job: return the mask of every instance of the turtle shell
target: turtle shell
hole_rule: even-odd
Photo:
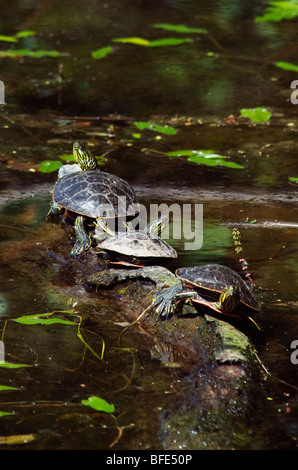
[[[54,187],[53,196],[54,202],[60,206],[68,210],[88,217],[95,218],[99,217],[108,218],[112,218],[129,215],[133,215],[137,213],[137,208],[131,206],[137,204],[137,198],[134,191],[128,183],[122,179],[114,175],[99,171],[91,171],[80,171],[68,174],[59,179]]]
[[[146,259],[150,260],[153,258],[177,258],[177,254],[176,250],[159,237],[147,234],[146,232],[136,231],[132,231],[119,234],[114,237],[111,237],[105,240],[101,243],[99,243],[98,247],[103,250],[118,255],[119,257],[130,258],[144,262]]]
[[[192,267],[180,268],[176,270],[176,276],[181,280],[185,287],[190,287],[195,290],[205,299],[209,301],[217,301],[223,289],[230,286],[234,286],[238,287],[240,298],[240,308],[249,315],[253,314],[260,311],[259,307],[250,290],[240,275],[228,267],[217,264],[210,264],[206,265]]]

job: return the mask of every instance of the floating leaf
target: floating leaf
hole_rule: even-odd
[[[36,34],[34,31],[24,30],[25,31],[21,31],[12,36],[0,35],[0,41],[11,42],[18,42],[16,41],[20,38],[24,38]]]
[[[174,46],[186,43],[192,43],[193,41],[193,39],[189,38],[162,38],[164,39],[153,40],[149,42],[149,47],[157,47],[170,46]]]
[[[259,16],[255,18],[255,22],[279,21],[284,20],[290,20],[298,16],[298,3],[294,1],[270,1],[268,7],[267,7],[263,16]]]
[[[62,163],[58,161],[46,160],[41,163],[39,167],[40,171],[44,173],[48,173],[56,171],[62,166]]]
[[[114,38],[113,40],[114,42],[129,43],[139,45],[141,46],[152,47],[173,46],[178,45],[185,43],[189,43],[193,42],[193,39],[189,38],[164,38],[150,41],[146,39],[138,37],[128,37],[126,38]]]
[[[12,36],[0,35],[0,41],[9,42],[16,42],[17,40],[15,36]]]
[[[217,158],[213,158],[208,160],[208,157],[192,156],[194,157],[189,157],[187,160],[194,163],[207,165],[208,166],[224,166],[229,168],[238,169],[242,169],[245,168],[241,165],[234,162],[223,160],[225,159],[221,157]]]
[[[110,46],[105,46],[107,47],[103,47],[92,52],[91,54],[94,59],[99,59],[103,58],[110,53],[111,53],[112,49],[112,47]]]
[[[280,68],[285,70],[290,71],[298,72],[298,65],[293,64],[291,63],[280,61],[279,62],[275,62],[275,66],[279,67]]]
[[[128,37],[124,38],[114,38],[113,41],[114,42],[128,43],[145,46],[149,46],[150,41],[146,39],[138,37]]]
[[[65,320],[57,318],[44,318],[49,316],[53,313],[46,313],[44,314],[28,315],[20,317],[12,320],[15,321],[15,322],[28,325],[40,324],[44,325],[59,324],[73,325],[77,325],[77,323],[69,320]]]
[[[17,319],[13,320],[15,321],[22,324],[33,325],[37,324],[46,325],[58,324],[71,325],[76,325],[76,323],[69,320],[65,320],[57,318],[43,319],[37,319],[39,318],[33,319],[25,319],[19,318],[21,319]]]
[[[34,51],[27,49],[14,49],[12,50],[0,51],[0,57],[9,57],[13,58],[18,57],[28,57],[32,58],[51,57],[59,57],[69,55],[68,53],[62,53],[55,50],[40,50]]]
[[[143,130],[150,130],[156,132],[162,133],[168,135],[175,135],[176,133],[176,129],[170,126],[165,126],[159,125],[155,123],[145,122],[134,122],[134,124],[138,129]]]
[[[96,396],[92,396],[87,399],[89,400],[82,400],[82,404],[90,407],[98,411],[100,411],[108,413],[113,413],[115,410],[114,405],[108,403],[103,399]]]
[[[4,412],[0,411],[0,417],[1,417],[9,415],[13,415],[15,413],[11,412]],[[1,439],[2,439],[0,436],[0,445],[1,443]]]
[[[18,388],[4,385],[0,385],[0,391],[13,390],[18,390]]]
[[[258,107],[256,108],[247,108],[241,109],[241,116],[250,118],[253,122],[268,122],[271,116],[271,112],[266,109],[267,108]]]
[[[74,157],[73,154],[62,154],[58,156],[60,157],[59,158],[64,161],[74,161]]]
[[[35,35],[36,33],[35,31],[29,30],[24,30],[19,32],[14,36],[17,38],[23,38]]]
[[[178,151],[171,151],[166,154],[171,157],[182,156],[186,156],[188,161],[199,164],[203,164],[209,166],[223,166],[236,169],[242,169],[243,167],[242,165],[226,160],[229,157],[222,155],[220,155],[210,150],[182,150]]]
[[[31,365],[24,364],[10,363],[6,361],[1,362],[0,360],[0,367],[11,369],[15,369],[25,367],[31,367]]]
[[[159,28],[169,31],[174,31],[180,33],[193,33],[204,34],[208,34],[208,31],[204,28],[198,28],[190,27],[183,25],[176,25],[165,23],[157,23],[152,25],[154,26],[152,27]]]

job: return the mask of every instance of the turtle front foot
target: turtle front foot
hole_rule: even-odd
[[[192,306],[192,301],[200,300],[202,298],[194,291],[185,291],[182,285],[174,285],[157,295],[153,301],[151,308],[155,310],[159,316],[161,320],[167,319],[174,315],[175,313],[179,313],[183,307],[184,303],[189,302]]]
[[[183,287],[178,284],[164,290],[155,297],[152,303],[151,308],[153,310],[155,310],[161,320],[166,320],[172,316],[173,316],[177,308],[177,304],[179,301],[179,297],[183,291]]]

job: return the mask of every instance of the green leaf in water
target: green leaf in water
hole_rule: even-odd
[[[13,320],[15,321],[22,324],[31,325],[39,324],[44,325],[61,324],[68,325],[76,325],[76,322],[73,322],[69,320],[65,320],[57,318],[43,319],[35,318],[37,319],[25,319],[19,318],[21,319],[17,319]]]
[[[0,51],[0,57],[12,57],[10,58],[23,57],[37,58],[46,57],[59,57],[69,55],[68,53],[62,53],[58,51],[54,50],[40,50],[34,51],[27,49],[11,49],[13,50]]]
[[[16,369],[26,367],[31,367],[31,365],[19,363],[12,363],[5,361],[1,362],[0,360],[0,367],[11,369]]]
[[[59,158],[64,161],[74,161],[74,157],[73,154],[62,154],[58,156],[60,157]]]
[[[11,412],[6,412],[0,411],[0,417],[6,416],[8,415],[12,415],[15,413]]]
[[[294,183],[298,182],[298,177],[289,177],[289,179],[288,177],[289,181],[294,182]]]
[[[48,160],[41,162],[41,163],[39,167],[40,171],[44,173],[48,173],[56,171],[62,166],[62,162],[49,160]]]
[[[193,157],[189,157],[187,160],[194,163],[207,165],[208,166],[224,166],[229,168],[238,169],[242,169],[245,168],[241,165],[234,162],[224,160],[222,157],[218,158],[213,157],[212,159],[208,159],[208,157],[195,156]]]
[[[156,132],[162,133],[168,135],[175,135],[176,133],[176,129],[170,126],[163,126],[155,123],[147,122],[134,122],[134,124],[138,129],[143,130],[150,130]]]
[[[161,38],[163,39],[153,40],[148,43],[149,47],[158,47],[171,46],[175,46],[187,43],[192,43],[193,41],[193,39],[189,38]]]
[[[298,65],[296,65],[291,63],[280,61],[279,62],[275,62],[275,66],[277,66],[277,67],[285,70],[290,71],[298,72]]]
[[[127,37],[123,38],[114,38],[113,41],[114,42],[129,43],[144,46],[149,46],[150,41],[146,39],[138,37]]]
[[[199,164],[203,164],[209,166],[223,166],[236,169],[243,169],[243,166],[234,162],[229,161],[225,160],[229,157],[222,155],[220,155],[210,150],[181,150],[179,151],[172,151],[167,153],[168,156],[175,157],[186,156],[188,161]]]
[[[200,28],[190,27],[183,25],[176,25],[165,23],[156,23],[152,25],[154,26],[152,27],[159,28],[169,31],[174,31],[180,33],[193,33],[204,34],[208,34],[208,31],[204,28]]]
[[[100,411],[108,413],[114,413],[115,409],[114,405],[108,403],[103,399],[96,396],[92,396],[87,399],[89,400],[82,400],[82,404],[90,407],[98,411]]]
[[[0,35],[0,41],[9,42],[17,42],[18,39],[34,35],[35,33],[34,31],[24,30],[25,31],[21,31],[12,36]]]
[[[103,58],[110,53],[111,53],[112,49],[112,47],[110,46],[105,46],[107,47],[103,47],[92,52],[91,54],[94,59],[101,59]]]
[[[163,38],[155,40],[150,41],[146,39],[138,37],[127,37],[125,38],[114,38],[113,41],[114,42],[128,43],[142,46],[151,47],[176,46],[181,44],[194,42],[193,41],[193,39],[189,38]]]
[[[31,30],[24,30],[19,32],[14,36],[17,38],[23,38],[32,36],[36,34],[36,32]]]
[[[19,390],[18,388],[4,385],[0,385],[0,391],[13,390]]]
[[[30,325],[40,324],[45,325],[57,324],[72,325],[77,325],[77,323],[69,320],[65,320],[58,318],[44,318],[49,316],[53,313],[46,313],[44,314],[28,315],[20,317],[19,317],[12,320],[14,321],[21,324]]]
[[[267,122],[269,121],[271,116],[271,112],[266,109],[267,108],[258,107],[256,108],[247,108],[241,109],[241,116],[250,118],[252,122]]]
[[[284,20],[290,20],[298,16],[298,2],[294,0],[290,1],[270,1],[268,7],[267,7],[263,16],[259,16],[255,18],[255,22],[263,22],[272,21],[276,22]]]
[[[0,41],[7,42],[16,42],[17,40],[15,36],[12,36],[0,35]]]

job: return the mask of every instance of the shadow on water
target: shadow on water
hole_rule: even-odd
[[[81,2],[45,2],[40,10],[34,1],[29,8],[22,0],[3,7],[1,33],[10,36],[24,29],[36,32],[12,43],[1,42],[1,49],[58,50],[68,54],[55,58],[1,57],[1,79],[5,83],[6,105],[1,107],[0,198],[0,317],[6,362],[30,366],[11,369],[2,366],[0,384],[17,389],[1,390],[0,419],[0,435],[21,436],[10,444],[15,448],[50,449],[160,449],[171,446],[160,429],[166,413],[172,406],[172,398],[184,395],[178,385],[186,378],[194,389],[199,376],[207,374],[205,393],[211,393],[211,376],[206,357],[195,368],[189,357],[185,371],[165,366],[170,354],[164,350],[155,357],[156,341],[140,328],[127,338],[127,347],[119,347],[118,338],[124,326],[133,319],[125,285],[114,293],[105,291],[98,296],[84,288],[84,275],[89,268],[73,262],[68,256],[73,242],[57,221],[46,221],[50,198],[49,193],[56,179],[56,173],[41,173],[39,164],[45,160],[64,161],[59,157],[71,154],[72,141],[80,139],[93,144],[95,155],[105,155],[103,170],[115,173],[130,182],[146,207],[153,203],[203,204],[203,245],[195,250],[184,250],[185,239],[169,238],[179,256],[170,268],[213,262],[226,264],[241,273],[243,256],[255,286],[254,293],[261,307],[257,319],[265,331],[266,343],[257,353],[270,373],[261,388],[266,398],[249,411],[248,437],[236,423],[234,437],[224,443],[212,435],[225,426],[219,421],[200,427],[207,418],[198,404],[195,422],[191,422],[193,437],[186,443],[205,449],[201,431],[210,432],[209,448],[296,449],[298,436],[297,371],[292,343],[298,339],[297,196],[297,184],[290,177],[298,177],[296,136],[298,124],[295,107],[290,101],[290,84],[296,74],[274,67],[277,60],[295,61],[297,19],[287,22],[256,23],[253,18],[265,12],[259,2],[175,2],[115,1],[106,3],[91,1],[82,8]],[[188,157],[168,155],[174,150],[211,150],[244,168],[209,166],[188,161]],[[127,37],[151,40],[173,37],[188,37],[191,41],[178,46],[149,47],[112,40]],[[268,123],[254,123],[240,116],[241,108],[260,107],[269,108],[273,115]],[[81,401],[97,395],[116,405],[117,413],[112,415],[81,406]],[[208,34],[183,34],[152,27],[156,23],[181,24],[208,29]],[[148,120],[175,127],[173,135],[137,129],[134,122]],[[12,321],[18,316],[53,313],[50,317],[60,320],[49,324],[23,324]],[[236,254],[232,236],[234,226],[240,230],[242,253]],[[104,46],[112,46],[108,56],[95,60],[90,53]],[[144,286],[146,294],[140,303],[149,301],[149,287]],[[184,426],[181,415],[172,429]],[[103,362],[99,357],[104,344],[106,348]],[[202,352],[204,344],[195,347]],[[9,445],[0,440],[0,447]]]

